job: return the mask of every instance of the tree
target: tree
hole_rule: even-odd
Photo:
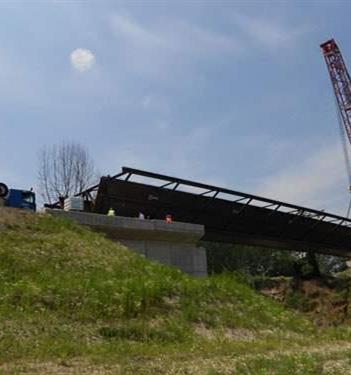
[[[96,180],[96,169],[93,161],[86,148],[77,143],[71,142],[65,142],[59,145],[45,146],[39,151],[39,168],[38,172],[39,186],[39,191],[44,200],[48,203],[52,203],[58,201],[59,197],[67,197],[80,192],[92,185]]]
[[[296,259],[294,252],[283,250],[279,250],[254,246],[247,246],[235,244],[212,243],[208,242],[203,244],[207,252],[208,269],[209,273],[219,273],[227,271],[239,271],[245,274],[250,275],[278,276],[282,275],[289,276],[294,276],[294,263]]]
[[[346,258],[335,256],[284,250],[273,249],[256,246],[247,246],[235,244],[228,244],[208,242],[202,244],[206,249],[207,255],[208,273],[217,273],[237,271],[247,275],[257,275],[273,277],[276,276],[290,276],[306,278],[311,278],[321,276],[331,276],[334,274],[347,269]]]

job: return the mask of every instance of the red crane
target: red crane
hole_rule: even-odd
[[[325,59],[335,94],[338,114],[340,132],[341,136],[349,183],[349,189],[351,192],[351,165],[348,150],[347,143],[351,144],[351,80],[347,68],[340,50],[334,39],[331,39],[321,44],[321,48]],[[349,216],[351,205],[351,201],[346,215]]]

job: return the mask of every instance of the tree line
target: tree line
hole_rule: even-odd
[[[308,252],[307,253],[295,251],[280,250],[255,246],[248,246],[236,244],[210,243],[203,243],[207,253],[208,271],[211,274],[227,272],[239,272],[249,276],[255,276],[257,275],[270,277],[281,276],[285,276],[318,277],[322,275],[331,275],[335,273],[343,271],[347,268],[346,262],[347,258]]]

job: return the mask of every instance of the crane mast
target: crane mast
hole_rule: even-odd
[[[351,164],[349,154],[349,149],[348,144],[351,145],[351,80],[345,63],[340,50],[334,39],[332,39],[325,42],[320,45],[329,73],[335,95],[339,122],[339,127],[342,143],[346,167],[349,183],[349,190],[351,193]],[[346,215],[349,216],[351,209],[351,201]]]
[[[338,108],[347,137],[351,146],[351,80],[345,63],[340,50],[334,39],[332,39],[320,45],[323,52],[323,55],[325,59],[330,76],[337,102]]]

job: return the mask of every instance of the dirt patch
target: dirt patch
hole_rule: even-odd
[[[213,330],[208,328],[203,324],[197,324],[195,327],[195,333],[202,337],[206,338],[207,339],[212,339],[215,337],[214,332]]]
[[[240,328],[225,328],[220,330],[216,330],[208,328],[202,324],[198,324],[195,328],[195,332],[200,336],[212,340],[210,339],[224,338],[236,341],[254,341],[256,337],[256,333],[248,329]]]
[[[349,323],[351,320],[351,296],[349,284],[347,280],[332,278],[322,278],[306,280],[296,279],[274,278],[262,281],[256,286],[261,293],[303,313],[309,317],[314,323],[320,326],[332,326],[344,323]]]
[[[349,360],[342,359],[340,360],[331,360],[324,363],[323,366],[322,373],[323,375],[350,374],[351,369],[350,371],[351,364]]]
[[[234,329],[225,329],[224,332],[224,336],[229,339],[231,339],[237,341],[245,341],[250,342],[248,341],[253,341],[256,339],[256,335],[253,331],[246,329],[241,328],[238,328]]]
[[[53,362],[22,362],[6,363],[0,366],[0,372],[8,374],[58,374],[62,375],[81,374],[97,375],[108,374],[119,374],[121,373],[119,365],[107,366],[100,366],[91,364],[85,361],[72,360],[70,361],[62,361],[57,363]]]

